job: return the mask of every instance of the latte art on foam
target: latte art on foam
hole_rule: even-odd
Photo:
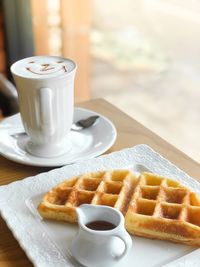
[[[39,75],[49,75],[56,72],[62,73],[67,72],[67,68],[66,64],[62,61],[57,62],[43,63],[43,64],[35,62],[36,61],[31,61],[27,63],[26,70],[32,73]]]
[[[74,70],[76,66],[72,60],[63,58],[62,57],[52,56],[33,56],[35,57],[31,57],[20,60],[13,64],[11,68],[11,71],[17,75],[19,75],[23,77],[40,79],[41,78],[45,78],[56,77],[62,75],[64,75]]]

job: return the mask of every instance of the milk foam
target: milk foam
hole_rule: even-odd
[[[12,65],[11,70],[14,74],[25,77],[30,78],[41,78],[54,77],[65,74],[66,73],[71,71],[75,68],[75,64],[70,60],[65,59],[61,57],[49,56],[36,56],[34,57],[26,58],[18,61]]]

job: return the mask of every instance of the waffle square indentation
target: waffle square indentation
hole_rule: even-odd
[[[180,183],[176,181],[168,179],[166,181],[166,185],[169,187],[174,187],[175,188],[180,186]]]
[[[86,176],[87,177],[93,179],[103,179],[104,176],[106,172],[104,171],[100,171],[98,172],[87,173]],[[83,177],[84,179],[84,174]]]
[[[80,206],[82,204],[90,204],[92,200],[93,196],[94,198],[94,193],[92,192],[87,191],[81,192],[83,191],[78,191],[77,194],[77,201],[76,206]]]
[[[106,182],[105,185],[105,193],[112,194],[119,194],[122,188],[122,183],[112,182]]]
[[[152,216],[154,212],[156,203],[155,201],[141,200],[141,199],[137,201],[137,213],[140,214],[145,215]]]
[[[173,189],[169,188],[165,188],[164,193],[165,193],[164,197],[164,201],[170,203],[175,203],[182,204],[184,201],[184,197],[186,196],[187,192],[186,190],[181,188]]]
[[[82,183],[80,188],[84,190],[91,191],[95,191],[99,185],[101,181],[101,179],[84,179]]]
[[[114,170],[112,173],[111,180],[114,181],[123,181],[127,176],[130,172],[127,170]]]
[[[148,175],[150,176],[146,176],[146,185],[153,186],[158,186],[162,183],[163,179],[160,177],[154,176]]]
[[[117,195],[107,194],[102,194],[100,198],[100,203],[98,204],[102,205],[106,205],[109,206],[114,207],[115,204],[118,198],[118,197]]]
[[[163,217],[167,219],[177,220],[179,217],[181,210],[181,206],[175,205],[168,205],[162,204],[161,207],[161,212]]]
[[[59,192],[51,191],[53,192],[48,195],[48,202],[52,204],[59,205],[65,205],[66,202],[71,192],[71,190],[69,187],[68,189],[62,190],[59,189]]]
[[[145,199],[148,199],[153,200],[157,199],[157,198],[159,191],[159,187],[149,186],[144,186],[142,187],[141,188],[141,197]]]
[[[61,185],[60,183],[59,188],[64,188],[62,189],[69,187],[73,187],[76,183],[78,180],[78,178],[73,179],[65,180]]]
[[[189,204],[193,206],[200,206],[200,198],[194,193],[190,193],[189,200]]]
[[[200,207],[192,207],[188,208],[188,214],[187,221],[192,224],[196,225],[200,227]]]

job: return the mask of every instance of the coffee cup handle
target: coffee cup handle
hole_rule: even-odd
[[[113,236],[120,238],[124,243],[125,247],[125,248],[122,254],[120,255],[114,256],[114,259],[117,261],[124,257],[128,252],[132,246],[132,239],[129,234],[128,234],[126,230],[124,230],[119,233]]]
[[[44,133],[48,135],[52,135],[54,131],[53,116],[53,99],[52,90],[49,88],[40,88],[39,91],[39,106],[40,114],[41,122],[40,120],[41,125],[41,129]]]

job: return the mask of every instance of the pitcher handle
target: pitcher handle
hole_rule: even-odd
[[[125,256],[128,252],[132,246],[132,239],[129,234],[128,234],[126,230],[122,230],[121,232],[115,235],[114,236],[120,239],[124,242],[125,248],[122,254],[118,256],[119,255],[115,256],[114,255],[114,259],[118,261],[119,260]]]
[[[51,89],[49,88],[42,88],[40,89],[39,90],[39,105],[40,115],[41,121],[40,120],[42,132],[43,131],[46,135],[51,135],[54,133],[54,129],[53,112],[53,94]]]

